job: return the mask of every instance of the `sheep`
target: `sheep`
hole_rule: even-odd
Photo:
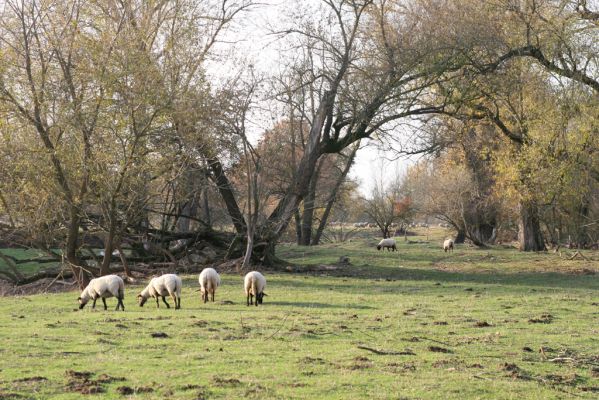
[[[139,306],[142,307],[148,299],[149,297],[153,297],[156,301],[157,308],[159,308],[159,298],[161,297],[165,305],[169,308],[171,307],[164,297],[168,295],[175,301],[175,309],[181,309],[181,294],[182,282],[181,278],[174,274],[165,274],[159,277],[152,278],[147,287],[137,295]]]
[[[124,306],[123,302],[124,296],[124,283],[123,279],[115,275],[108,275],[93,279],[92,279],[83,291],[78,299],[79,303],[79,309],[82,309],[92,298],[93,302],[92,309],[95,309],[96,300],[101,297],[104,305],[104,310],[107,310],[106,298],[111,297],[116,297],[118,301],[116,309],[118,311],[120,306],[124,312]]]
[[[395,240],[392,238],[388,238],[381,240],[377,246],[377,250],[381,250],[382,249],[387,248],[388,251],[396,251],[397,249]]]
[[[268,295],[264,291],[266,284],[266,280],[264,276],[259,272],[255,271],[251,271],[245,275],[244,282],[244,289],[246,296],[247,306],[254,304],[253,299],[255,295],[255,306],[257,306],[263,302],[263,297]]]
[[[212,302],[214,302],[216,288],[220,285],[221,281],[220,277],[216,270],[212,268],[206,268],[202,270],[199,276],[200,290],[202,298],[205,304],[208,300],[208,295],[210,292]]]
[[[444,241],[443,246],[444,252],[448,252],[449,251],[453,252],[454,247],[454,243],[453,239],[449,238]]]

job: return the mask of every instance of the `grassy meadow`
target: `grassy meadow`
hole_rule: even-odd
[[[277,255],[297,265],[300,272],[264,272],[268,281],[264,306],[246,307],[240,274],[224,274],[215,303],[201,304],[195,276],[185,276],[181,310],[157,308],[151,300],[141,309],[134,300],[141,286],[126,287],[125,312],[115,312],[116,299],[107,299],[109,309],[104,311],[100,300],[95,309],[76,310],[78,292],[1,298],[0,308],[0,399],[80,399],[82,394],[99,399],[143,398],[210,399],[262,398],[271,399],[489,399],[529,399],[598,398],[599,387],[599,252],[584,251],[585,258],[568,259],[570,254],[542,253],[527,254],[502,246],[481,250],[461,245],[450,255],[439,249],[444,232],[437,231],[424,244],[426,237],[409,237],[413,244],[398,240],[399,252],[376,252],[376,234],[350,242],[307,248],[283,244]],[[351,265],[330,269],[317,266],[335,264],[341,255],[349,257]]]

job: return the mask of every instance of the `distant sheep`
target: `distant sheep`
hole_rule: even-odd
[[[387,238],[382,240],[381,240],[377,246],[377,250],[379,250],[387,248],[388,251],[397,251],[395,239],[391,238]]]
[[[257,306],[263,302],[263,297],[267,295],[264,291],[266,284],[266,279],[261,273],[256,271],[253,271],[246,274],[244,280],[244,289],[246,297],[247,306],[254,304],[253,299],[255,295],[255,306]]]
[[[203,302],[206,303],[208,300],[208,295],[211,294],[211,301],[214,302],[216,288],[220,285],[221,281],[220,277],[216,270],[212,268],[204,268],[200,274],[199,277],[200,290]]]
[[[454,247],[454,243],[453,239],[449,238],[444,241],[443,246],[444,252],[448,252],[449,251],[453,252]]]
[[[105,310],[107,309],[106,298],[115,297],[118,299],[116,310],[119,310],[119,306],[124,312],[124,306],[123,302],[124,296],[124,281],[119,276],[113,275],[107,275],[98,278],[92,279],[83,291],[78,299],[79,303],[79,309],[82,309],[91,300],[93,300],[92,309],[95,309],[96,301],[98,298],[102,298]]]
[[[154,298],[156,301],[157,308],[159,308],[159,298],[161,297],[165,305],[169,308],[171,307],[165,298],[168,295],[175,301],[175,309],[180,309],[182,281],[181,278],[174,274],[165,274],[159,277],[152,278],[147,287],[141,292],[137,296],[139,304],[141,308],[150,297]]]

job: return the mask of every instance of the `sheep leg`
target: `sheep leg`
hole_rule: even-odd
[[[123,297],[117,297],[118,300],[116,310],[118,311],[119,309],[119,305],[121,308],[123,312],[124,310]]]
[[[208,297],[207,290],[204,290],[203,294],[202,292],[202,298],[204,303],[206,303],[208,301]]]
[[[156,302],[157,308],[159,308],[159,298],[157,297],[155,298]]]
[[[167,307],[168,308],[170,309],[170,306],[168,302],[166,301],[165,296],[162,296],[162,300]]]
[[[211,297],[211,301],[214,302],[215,300],[215,290],[212,290]]]
[[[102,301],[104,306],[104,310],[107,310],[107,306],[106,301],[104,297],[102,297]]]
[[[174,301],[175,305],[175,309],[179,309],[179,307],[176,295],[173,293],[170,294],[171,297]]]
[[[93,300],[92,309],[95,309],[97,297],[94,297]]]
[[[248,294],[247,297],[247,306],[250,306],[248,305],[253,304],[251,300],[251,294]]]
[[[178,307],[180,310],[181,306],[181,297],[179,296],[177,300],[178,302]]]

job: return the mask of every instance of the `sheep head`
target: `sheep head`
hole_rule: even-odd
[[[147,297],[144,297],[141,293],[137,295],[137,297],[138,303],[140,307],[144,307],[143,306],[147,300]]]

